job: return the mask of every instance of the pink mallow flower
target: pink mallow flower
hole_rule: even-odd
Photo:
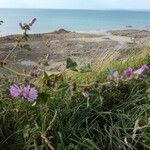
[[[128,68],[124,71],[124,75],[128,78],[130,78],[133,74],[133,69],[130,67]]]
[[[150,69],[149,68],[147,65],[144,65],[133,73],[136,75],[141,75]]]
[[[21,95],[22,91],[22,90],[18,85],[14,84],[11,86],[10,87],[10,93],[12,97],[17,97]]]
[[[30,87],[30,85],[29,85],[23,88],[23,94],[24,98],[25,98],[30,102],[31,102],[37,99],[38,95],[37,90],[36,91],[35,87]]]
[[[121,77],[118,71],[119,70],[111,70],[109,75],[108,78],[110,80],[119,80]]]
[[[119,79],[120,77],[118,70],[113,70],[110,72],[109,79],[111,80],[115,79]]]
[[[116,69],[114,72],[113,70],[112,77],[115,78],[119,78],[120,76],[118,71]]]

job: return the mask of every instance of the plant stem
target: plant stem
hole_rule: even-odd
[[[14,47],[5,58],[3,61],[5,62],[13,52],[17,47],[18,46],[18,42]]]
[[[14,73],[15,74],[19,76],[30,77],[30,75],[26,74],[20,73],[8,67],[4,66],[3,67],[3,68],[9,71]]]
[[[91,83],[89,84],[80,84],[77,86],[82,87],[89,87],[94,85],[96,83]],[[98,86],[107,86],[108,85],[109,87],[110,83],[111,82],[106,82],[102,83],[99,83]]]

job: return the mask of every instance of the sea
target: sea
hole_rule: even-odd
[[[0,20],[3,20],[4,23],[0,26],[0,35],[2,35],[21,34],[22,32],[19,26],[19,23],[22,22],[22,23],[26,22],[28,23],[33,18],[37,18],[36,22],[33,26],[30,32],[31,33],[45,33],[57,30],[61,28],[72,31],[81,32],[101,32],[109,30],[122,29],[131,28],[138,29],[142,29],[149,28],[150,26],[150,11],[146,11],[118,10],[69,10],[49,9],[0,9]]]

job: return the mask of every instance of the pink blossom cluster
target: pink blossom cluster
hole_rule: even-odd
[[[144,64],[146,65],[141,66],[139,69],[135,70],[133,68],[129,67],[124,71],[124,76],[121,76],[118,71],[118,70],[113,71],[110,75],[110,79],[119,79],[117,80],[121,79],[125,78],[124,77],[128,79],[134,77],[138,77],[142,75],[150,69],[148,65]]]
[[[138,78],[139,77],[149,70],[150,70],[149,66],[145,64],[146,65],[141,66],[139,69],[135,70],[130,67],[129,67],[124,71],[124,75],[120,75],[118,70],[116,70],[112,71],[110,75],[109,74],[109,79],[112,80],[121,81],[119,80],[128,79],[132,79],[130,78],[134,77]],[[84,90],[82,93],[82,94],[85,98],[89,98],[90,94],[88,90]]]
[[[34,88],[36,87],[32,87],[29,85],[23,87],[16,85],[18,84],[12,84],[14,85],[10,86],[10,94],[12,97],[16,97],[15,98],[20,96],[25,98],[27,101],[31,102],[37,99],[38,95],[38,93],[36,89]]]

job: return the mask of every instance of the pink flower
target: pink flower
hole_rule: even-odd
[[[17,97],[21,95],[22,91],[22,90],[18,85],[14,84],[11,86],[10,87],[10,93],[12,97]]]
[[[147,65],[143,65],[143,66],[134,72],[134,74],[139,75],[141,75],[150,69],[149,68]]]
[[[145,64],[145,65],[142,66],[142,67],[144,71],[148,71],[149,70],[149,66]]]
[[[124,71],[125,76],[128,78],[130,78],[133,74],[133,69],[130,67],[128,68]]]
[[[110,73],[108,77],[109,80],[119,80],[121,77],[118,71],[119,70],[110,70]]]
[[[37,99],[38,96],[37,91],[35,88],[36,87],[30,87],[30,85],[29,85],[23,88],[23,94],[24,98],[25,98],[30,102],[31,102]]]
[[[120,76],[118,71],[116,70],[112,72],[112,77],[115,78],[119,78]]]

